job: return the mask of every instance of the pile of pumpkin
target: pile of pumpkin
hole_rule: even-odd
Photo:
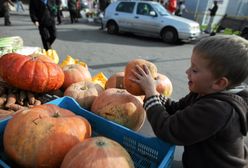
[[[69,96],[75,99],[80,106],[107,119],[115,122],[136,131],[142,127],[146,117],[143,107],[143,103],[144,93],[138,85],[130,80],[132,75],[132,70],[137,65],[147,65],[154,78],[158,77],[157,88],[158,92],[167,96],[170,96],[172,92],[172,86],[171,82],[166,76],[159,73],[154,63],[141,59],[135,59],[128,62],[123,71],[112,75],[108,78],[101,72],[92,77],[86,63],[68,57],[60,64],[44,55],[37,54],[28,56],[12,53],[3,55],[0,59],[0,76],[5,82],[11,86],[27,93],[41,94],[46,93],[55,93],[59,90],[60,96]],[[98,163],[103,164],[102,161],[97,162],[94,157],[100,160],[104,159],[100,157],[112,158],[113,149],[112,145],[107,144],[117,143],[109,139],[98,137],[91,138],[91,125],[87,120],[80,116],[75,115],[73,112],[66,110],[54,105],[42,104],[37,105],[19,110],[8,123],[5,129],[4,138],[4,146],[6,154],[19,165],[26,167],[38,167],[42,166],[53,167],[58,167],[65,164],[67,168],[71,161],[79,159],[76,163],[80,163],[84,167],[89,163],[95,163],[97,167],[107,167],[103,165],[97,166]],[[125,155],[111,164],[117,163],[118,167],[133,167],[133,164],[128,153],[120,146],[117,151]],[[106,156],[96,156],[92,154],[94,149],[98,150],[103,147]],[[75,145],[81,142],[91,142],[89,148],[82,145]],[[69,156],[65,156],[73,146],[78,146]],[[84,153],[84,156],[75,156]],[[71,167],[79,167],[76,164]],[[82,158],[87,158],[83,161],[82,162]]]

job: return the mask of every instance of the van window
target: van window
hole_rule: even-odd
[[[116,9],[116,11],[121,12],[129,13],[133,13],[134,5],[135,7],[135,2],[123,2],[119,3]]]

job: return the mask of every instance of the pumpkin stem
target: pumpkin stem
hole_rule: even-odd
[[[104,146],[105,144],[106,143],[102,141],[98,141],[95,143],[99,146]]]
[[[56,118],[60,117],[60,115],[58,111],[56,111],[53,115],[54,118]]]
[[[79,89],[83,90],[87,90],[89,88],[86,86],[84,86]]]

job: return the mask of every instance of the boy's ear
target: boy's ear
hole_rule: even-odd
[[[223,77],[215,81],[213,85],[213,89],[218,90],[222,90],[228,87],[229,83],[229,80],[225,77]]]

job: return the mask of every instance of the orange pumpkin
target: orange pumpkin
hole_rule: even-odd
[[[173,87],[171,82],[169,78],[165,75],[158,73],[158,77],[157,82],[156,89],[160,94],[164,94],[163,95],[168,97],[171,96],[171,95],[173,91]]]
[[[71,84],[86,80],[90,80],[92,79],[91,74],[88,69],[87,67],[83,67],[82,65],[76,64],[70,64],[63,67],[63,71],[65,76],[64,82],[62,86],[62,90],[63,88],[64,90],[70,86]]]
[[[10,159],[16,164],[20,167],[47,167],[56,168],[60,167],[64,157],[69,150],[76,144],[83,141],[85,139],[91,137],[91,126],[89,122],[84,118],[75,114],[69,110],[63,109],[55,105],[49,104],[44,104],[20,112],[13,116],[6,126],[4,133],[3,141],[4,147],[5,152]]]
[[[140,129],[143,125],[145,120],[146,114],[144,109],[142,100],[139,96],[135,96],[123,89],[111,88],[105,90],[97,97],[96,97],[91,107],[91,111],[105,118],[115,122],[126,127],[136,131]]]
[[[0,59],[0,76],[9,84],[21,89],[39,93],[46,92],[59,89],[62,85],[64,81],[64,74],[62,69],[56,64],[52,63],[48,61],[44,61],[38,57],[31,56],[27,56],[15,53],[4,54]]]
[[[156,78],[158,74],[157,73],[157,69],[156,65],[149,61],[142,59],[136,59],[129,61],[125,68],[124,82],[124,86],[126,90],[132,94],[137,96],[140,95],[144,95],[145,93],[139,85],[131,80],[129,79],[134,79],[135,77],[132,71],[136,69],[136,65],[138,65],[143,68],[143,67],[145,64],[148,68],[153,78]]]
[[[73,98],[78,102],[80,106],[86,109],[90,109],[93,102],[96,97],[99,96],[100,93],[103,92],[104,89],[98,84],[93,82],[94,81],[80,81],[82,82],[78,82],[71,85],[65,90],[64,95],[65,96],[69,96]]]
[[[124,147],[122,147],[119,143],[115,141],[105,137],[99,136],[100,137],[95,137],[89,138],[84,141],[81,143],[79,143],[72,148],[66,155],[62,163],[61,168],[116,168],[134,168],[134,164],[131,157]]]
[[[118,72],[109,77],[106,83],[105,88],[106,89],[111,88],[115,88],[124,89],[124,72]]]

